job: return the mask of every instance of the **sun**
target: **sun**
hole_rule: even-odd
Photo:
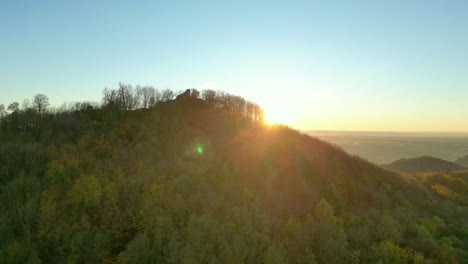
[[[279,106],[280,107],[270,107],[269,109],[265,109],[264,115],[265,121],[265,123],[271,125],[278,124],[282,124],[287,125],[291,122],[291,118],[290,114]]]
[[[267,98],[270,100],[265,100],[259,103],[263,110],[264,122],[267,125],[285,125],[291,127],[296,127],[301,118],[304,111],[300,111],[300,109],[297,104],[290,102],[285,102],[284,98],[274,97],[276,98]]]

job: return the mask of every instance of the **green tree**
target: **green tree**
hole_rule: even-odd
[[[315,216],[320,222],[332,224],[337,225],[341,225],[342,221],[339,217],[335,216],[334,210],[325,198],[323,198],[316,204],[315,211],[314,209]]]
[[[266,251],[263,258],[263,263],[266,264],[281,264],[286,263],[286,259],[285,259],[283,250],[279,247],[274,245],[270,245],[266,250]]]

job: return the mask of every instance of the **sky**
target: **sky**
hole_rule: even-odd
[[[85,101],[100,101],[103,87],[115,88],[121,82],[136,85],[150,85],[162,89],[169,88],[176,91],[191,88],[221,90],[242,96],[259,104],[265,109],[267,119],[284,123],[297,129],[388,131],[468,131],[468,5],[468,1],[399,1],[292,1],[107,1],[52,1],[0,0],[0,105],[29,98],[38,93],[46,94],[53,105],[59,106],[64,102]]]

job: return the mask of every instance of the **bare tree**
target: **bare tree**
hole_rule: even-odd
[[[165,102],[173,99],[174,95],[173,91],[169,89],[166,89],[162,91],[161,100],[161,101]]]
[[[33,103],[32,101],[33,106],[37,111],[40,114],[44,112],[50,104],[49,103],[49,99],[46,95],[42,94],[36,94],[33,98]]]
[[[116,104],[118,103],[118,99],[117,92],[116,90],[108,89],[106,86],[103,91],[103,105],[107,106],[112,104]]]
[[[156,105],[156,103],[162,100],[162,92],[159,90],[151,88],[154,90],[154,91],[150,97],[149,103],[149,107],[152,107]]]
[[[10,104],[7,109],[8,111],[15,112],[19,110],[19,104],[18,102],[14,102]]]
[[[212,90],[203,90],[202,93],[202,99],[206,101],[207,103],[212,105],[215,106],[216,104],[216,91]]]
[[[259,105],[255,104],[254,105],[254,111],[253,120],[258,122],[263,123],[264,121],[264,114],[263,110]]]
[[[135,98],[133,88],[131,85],[127,85],[123,83],[119,83],[119,88],[117,92],[118,96],[119,102],[120,103],[122,108],[126,110],[132,110],[136,107],[135,104]]]
[[[131,92],[131,96],[129,102],[129,106],[130,110],[133,110],[139,108],[141,105],[141,101],[142,93],[141,91],[142,89],[140,85],[137,85],[136,89],[134,91],[132,88]]]
[[[135,93],[135,97],[138,98],[138,104],[137,108],[140,107],[147,108],[144,105],[143,99],[144,95],[143,96],[144,92],[143,91],[144,87],[142,87],[139,85],[137,85],[134,92]]]
[[[137,95],[138,93],[141,101],[141,105],[143,108],[147,108],[151,106],[151,102],[153,98],[154,101],[155,94],[155,90],[153,87],[149,86],[146,86],[142,88],[138,87],[137,90]]]

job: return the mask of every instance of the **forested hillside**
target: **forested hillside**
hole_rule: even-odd
[[[158,91],[148,87],[135,89],[123,83],[117,90],[105,89],[102,104],[80,103],[54,110],[48,109],[47,97],[35,97],[32,103],[3,108],[0,132],[0,263],[468,263],[468,173],[417,175],[404,176],[388,171],[343,151],[335,146],[285,127],[264,125],[262,111],[259,106],[240,97],[218,92],[189,90],[175,98],[172,91]]]
[[[382,165],[383,167],[396,172],[403,173],[418,173],[437,172],[441,172],[459,170],[466,170],[467,168],[452,162],[441,159],[428,156],[422,156],[414,158],[406,159],[401,159],[393,162],[389,164]]]

